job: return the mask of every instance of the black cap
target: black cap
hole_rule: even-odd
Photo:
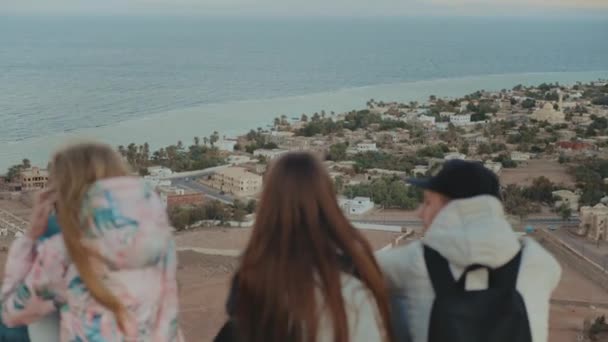
[[[499,180],[495,173],[488,169],[478,162],[459,160],[450,160],[445,163],[440,171],[434,177],[426,179],[409,179],[408,183],[421,188],[439,193],[451,199],[462,199],[469,198],[481,195],[491,195],[501,200]]]

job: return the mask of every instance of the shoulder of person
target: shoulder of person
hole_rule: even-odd
[[[397,267],[401,269],[408,269],[414,272],[420,265],[424,266],[424,260],[423,245],[422,241],[418,240],[405,245],[376,252],[375,255],[381,269]]]
[[[553,282],[556,284],[561,276],[561,266],[554,256],[532,238],[525,237],[520,240],[522,244],[522,257],[520,269],[520,274],[529,274],[538,279],[545,279]]]
[[[61,234],[56,234],[52,236],[41,241],[38,241],[36,247],[37,253],[43,255],[50,255],[56,257],[60,257],[64,258],[67,257],[67,251],[63,237]]]
[[[342,291],[346,312],[349,319],[349,324],[358,326],[357,327],[351,326],[350,330],[358,330],[357,334],[368,329],[378,330],[379,314],[376,301],[374,295],[366,286],[363,282],[354,276],[345,273],[341,276],[342,284]]]

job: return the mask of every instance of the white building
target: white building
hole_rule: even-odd
[[[373,209],[374,207],[374,202],[370,198],[366,197],[356,197],[353,199],[339,198],[339,205],[342,210],[347,214],[354,215],[361,215]]]
[[[574,193],[574,192],[567,190],[559,190],[552,192],[553,197],[556,199],[555,203],[555,207],[558,208],[564,204],[568,206],[572,211],[577,212],[579,208],[580,195]]]
[[[514,151],[512,152],[511,153],[511,159],[514,161],[520,161],[518,162],[528,161],[531,159],[531,155],[528,153],[518,151]]]
[[[356,145],[356,149],[358,153],[361,153],[373,151],[378,151],[376,143],[368,142],[364,142]]]
[[[448,131],[449,125],[449,123],[445,122],[439,122],[438,124],[437,122],[435,126],[438,131]]]
[[[218,141],[213,145],[216,147],[221,151],[230,152],[234,151],[234,149],[237,144],[237,140],[235,139],[223,139]]]
[[[432,116],[422,115],[418,117],[418,120],[424,124],[433,125],[435,125],[436,121],[436,118]]]
[[[457,113],[451,112],[440,112],[440,116],[443,117],[451,117]]]
[[[169,180],[165,180],[155,176],[153,176],[147,175],[149,176],[144,176],[144,182],[146,183],[153,188],[155,188],[161,186],[171,186],[171,181]]]
[[[467,111],[467,107],[469,103],[469,101],[461,101],[460,104],[460,112],[464,112]]]
[[[446,154],[445,153],[444,160],[448,161],[449,160],[466,160],[466,155],[458,152],[451,152]]]
[[[493,172],[498,175],[502,169],[502,163],[498,162],[494,162],[494,161],[489,160],[485,162],[484,167],[485,167]]]
[[[429,171],[429,167],[425,165],[416,165],[413,170],[412,173],[414,176],[426,176],[427,172]]]
[[[161,166],[152,166],[147,168],[147,170],[149,174],[149,176],[157,178],[162,178],[167,177],[173,174],[173,172],[171,169]]]
[[[450,123],[451,123],[456,126],[465,126],[470,124],[471,122],[471,115],[469,114],[463,114],[461,115],[454,115],[450,117]]]
[[[264,157],[268,160],[272,160],[277,158],[289,152],[289,150],[281,149],[270,149],[272,150],[266,149],[259,149],[254,151],[253,155],[257,157]]]
[[[211,177],[211,186],[216,189],[240,197],[252,196],[256,194],[262,189],[263,179],[261,176],[252,173],[241,167],[230,167],[218,171]]]
[[[268,141],[269,142],[274,143],[278,145],[282,145],[287,143],[287,141],[295,135],[293,132],[281,131],[273,131],[266,137]]]
[[[227,159],[228,163],[232,165],[238,165],[247,163],[253,160],[248,156],[238,155],[229,155]]]

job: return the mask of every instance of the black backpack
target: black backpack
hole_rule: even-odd
[[[437,252],[428,246],[424,246],[424,255],[426,264],[435,293],[435,300],[432,307],[428,338],[428,342],[532,342],[531,332],[526,309],[522,296],[516,289],[516,284],[521,258],[521,251],[505,265],[495,269],[480,265],[472,265],[466,268],[460,279],[456,281],[451,272],[448,261]],[[489,279],[488,289],[473,291],[465,291],[465,284],[467,273],[482,268],[488,269]]]

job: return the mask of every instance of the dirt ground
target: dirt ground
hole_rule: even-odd
[[[574,181],[571,176],[567,173],[567,167],[555,161],[549,160],[530,160],[513,169],[509,169],[503,168],[500,174],[500,180],[503,185],[515,184],[522,186],[527,186],[532,184],[532,180],[541,176],[545,176],[554,183],[558,184],[562,184],[567,187],[571,187],[575,185]]]
[[[215,257],[193,253],[185,254],[181,252],[179,279],[181,286],[182,327],[189,341],[210,341],[225,320],[224,305],[230,282],[230,271],[236,264],[236,259],[225,257]],[[552,304],[551,309],[549,342],[575,342],[583,324],[583,320],[588,317],[595,317],[601,314],[608,314],[608,310],[602,309],[594,309],[589,307],[558,304]],[[562,279],[552,298],[559,300],[567,300],[596,303],[608,303],[608,293],[604,291],[569,267],[564,266]]]
[[[193,252],[179,252],[179,263],[178,280],[180,287],[180,324],[187,341],[211,341],[223,323],[226,319],[224,307],[230,285],[231,275],[235,270],[237,263],[237,258],[206,255]]]
[[[9,212],[25,220],[28,220],[31,212],[31,208],[19,201],[13,200],[0,200],[0,208]]]
[[[188,247],[236,250],[240,250],[244,249],[250,236],[251,232],[251,228],[206,228],[188,231],[176,234],[176,241],[179,246]],[[370,243],[375,250],[385,246],[401,235],[401,233],[366,230],[360,230]]]
[[[237,258],[230,257],[207,255],[189,251],[179,252],[178,280],[180,287],[180,306],[181,312],[180,323],[187,341],[210,341],[226,319],[224,306],[230,283],[231,276],[237,266]],[[585,305],[572,306],[558,301],[566,300],[598,304],[608,304],[608,293],[597,286],[566,265],[561,265],[564,267],[561,281],[553,296],[557,303],[551,304],[550,331],[549,342],[576,342],[585,318],[597,316],[601,314],[608,314],[608,310],[595,308]],[[230,243],[244,244],[246,239],[229,233],[204,231],[179,234],[177,238],[181,247],[185,243],[196,246],[216,248],[222,246],[233,249],[235,245]],[[3,272],[7,251],[0,249],[0,271]],[[374,236],[376,232],[366,232],[366,236]]]

